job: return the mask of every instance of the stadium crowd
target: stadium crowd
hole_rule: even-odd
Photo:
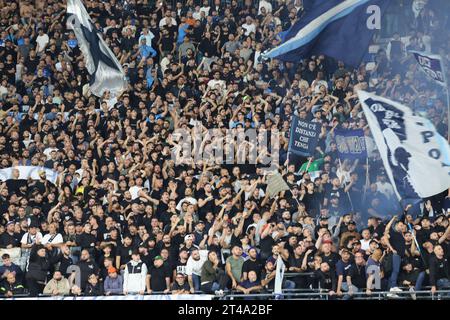
[[[0,183],[0,249],[2,253],[0,271],[0,294],[5,297],[21,295],[101,295],[163,293],[259,293],[273,290],[278,256],[282,256],[287,272],[297,275],[283,278],[283,289],[324,289],[331,298],[348,299],[357,291],[373,294],[374,268],[381,274],[381,290],[390,290],[392,298],[401,290],[429,290],[450,288],[450,190],[419,203],[399,206],[355,93],[357,89],[369,90],[403,103],[429,118],[444,137],[448,135],[445,93],[424,76],[407,50],[431,50],[450,62],[450,37],[449,6],[441,1],[394,1],[383,23],[390,28],[389,40],[356,69],[321,55],[291,63],[262,59],[261,53],[281,43],[280,35],[305,14],[300,0],[189,1],[175,2],[140,0],[83,1],[92,19],[123,66],[130,87],[117,98],[108,92],[100,99],[89,93],[89,75],[74,34],[65,27],[65,5],[60,1],[0,0],[0,169],[21,166],[40,166],[56,171],[59,178],[52,184],[42,169],[39,180],[21,180],[19,169],[13,169],[13,177]],[[251,128],[278,131],[281,147],[278,171],[291,188],[271,198],[266,190],[268,177],[263,164],[216,164],[206,159],[176,164],[170,153],[175,146],[173,131],[182,128],[186,130],[216,128],[234,131]],[[313,157],[303,158],[287,153],[292,113],[321,124],[320,140]],[[335,128],[365,129],[368,161],[340,161],[333,133]],[[221,141],[207,135],[200,148],[209,149]],[[72,264],[79,268],[80,283],[75,280]],[[271,149],[257,150],[269,154]]]

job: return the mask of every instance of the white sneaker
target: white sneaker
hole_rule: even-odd
[[[399,292],[403,291],[401,289],[397,287],[394,287],[389,290],[391,292],[387,294],[388,299],[389,298],[400,298],[400,296],[399,296],[394,292]]]
[[[216,296],[223,296],[224,294],[223,290],[216,290],[215,293]]]
[[[409,290],[411,292],[410,294],[412,299],[415,300],[417,299],[415,292],[415,291],[414,287],[410,287]]]

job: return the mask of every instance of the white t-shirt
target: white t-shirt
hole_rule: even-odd
[[[44,245],[49,243],[52,244],[59,244],[64,242],[63,239],[62,235],[59,233],[55,235],[46,234],[43,238],[41,242]],[[52,238],[53,236],[53,240]]]
[[[201,19],[201,15],[200,11],[195,11],[193,14],[193,18],[196,20],[200,20]]]
[[[361,245],[361,249],[365,251],[369,249],[370,245],[369,247],[371,239],[366,240],[362,239],[360,241]]]
[[[46,155],[48,161],[49,160],[51,159],[51,153],[52,151],[56,151],[57,153],[58,149],[57,148],[53,148],[49,147],[45,149],[43,153]]]
[[[205,16],[208,16],[209,14],[210,8],[209,6],[207,7],[202,7],[200,8],[200,12],[203,12],[201,11],[205,12]]]
[[[139,38],[139,44],[140,44],[142,39],[146,39],[146,44],[149,46],[151,46],[152,42],[152,40],[155,36],[154,35],[151,31],[148,31],[147,35],[144,35],[143,32]]]
[[[37,240],[41,241],[43,238],[42,234],[39,232],[38,232],[34,235],[30,235],[29,232],[28,232],[23,235],[21,240],[21,244],[32,244],[36,243]]]
[[[43,34],[42,36],[39,35],[36,39],[37,44],[38,42],[39,48],[38,52],[43,52],[45,48],[45,47],[49,42],[49,38],[47,34]]]
[[[131,192],[132,200],[138,199],[137,198],[139,197],[138,193],[142,188],[143,187],[133,186],[129,189],[130,194]]]
[[[246,23],[242,25],[242,29],[243,28],[246,30],[244,34],[246,35],[244,36],[249,36],[251,32],[255,33],[256,32],[256,28],[254,24],[248,24]]]
[[[203,265],[207,260],[208,252],[208,250],[199,250],[200,258],[199,260],[194,260],[191,255],[188,260],[186,264],[186,273],[187,275],[191,275],[195,274],[196,275],[201,276],[201,273]]]
[[[165,17],[161,19],[159,23],[159,28],[161,28],[165,26],[166,24],[167,26],[167,20],[166,22],[167,17]],[[177,23],[175,19],[171,17],[170,17],[172,24],[172,26],[177,26]],[[147,45],[150,45],[148,42]]]

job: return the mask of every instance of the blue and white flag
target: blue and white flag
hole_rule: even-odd
[[[322,3],[320,2],[325,2],[329,0],[304,0],[302,1],[303,5],[303,9],[307,12],[313,9],[319,5]]]
[[[287,34],[283,37],[284,41],[277,47],[263,54],[263,58],[275,58],[284,61],[296,62],[312,55],[324,54],[353,66],[358,66],[364,58],[375,31],[381,28],[381,17],[389,2],[388,0],[328,0],[326,1],[315,1],[312,7],[289,29]]]
[[[437,83],[445,87],[446,87],[446,81],[444,68],[442,60],[440,56],[431,54],[414,51],[409,51],[412,53],[424,72]]]
[[[411,109],[399,103],[362,91],[357,92],[370,128],[384,164],[388,176],[399,199],[408,200],[424,198],[432,196],[442,192],[450,187],[450,150],[448,142],[437,132],[433,124],[427,119],[414,113]]]
[[[335,135],[335,140],[337,147],[338,154],[340,159],[362,159],[367,158],[367,152],[364,133],[362,129],[349,130],[343,129],[335,129],[334,133]]]
[[[68,0],[67,5],[67,28],[73,30],[78,41],[79,46],[85,60],[87,69],[90,75],[90,91],[96,96],[101,97],[106,90],[109,90],[113,96],[117,96],[127,88],[127,83],[123,69],[117,59],[103,39],[101,34],[97,31],[88,13],[80,0]]]

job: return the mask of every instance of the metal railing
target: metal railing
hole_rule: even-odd
[[[239,294],[235,293],[227,294],[219,298],[219,300],[252,300],[256,299],[273,300],[283,299],[296,300],[334,300],[341,299],[346,294],[344,291],[343,296],[330,295],[327,290],[320,290],[305,292],[297,292],[298,288],[293,290],[283,290],[282,294],[269,293],[257,294]],[[351,295],[351,299],[356,300],[385,300],[389,299],[402,300],[409,300],[413,299],[411,295],[414,293],[417,300],[450,300],[450,290],[440,290],[433,293],[428,290],[422,290],[413,292],[407,291],[396,292],[384,291],[373,291],[371,295],[368,295],[364,292],[355,292]],[[394,293],[398,297],[391,297]]]
[[[349,293],[344,292],[342,296],[330,295],[328,290],[314,289],[284,289],[281,294],[275,293],[271,290],[270,290],[265,293],[259,293],[245,294],[234,291],[227,292],[222,296],[215,296],[213,300],[278,300],[282,299],[295,300],[337,300],[341,299]],[[359,292],[355,292],[351,295],[351,299],[356,300],[385,300],[389,299],[402,300],[412,300],[412,294],[414,294],[417,300],[450,300],[450,290],[439,290],[433,293],[429,290],[423,290],[411,292],[407,290],[399,292],[381,291],[373,291],[371,295],[367,295],[364,291]],[[15,299],[26,298],[30,298],[30,294],[18,294],[11,297]],[[153,292],[150,294],[144,292],[144,296],[155,295],[169,295],[172,293],[157,292]],[[46,294],[41,294],[36,299],[42,298],[59,297],[63,296],[54,296]],[[87,295],[65,295],[65,297],[84,297]],[[193,294],[201,295],[205,293],[198,291]],[[122,294],[114,294],[113,296],[125,296]],[[397,297],[391,297],[394,293]]]

